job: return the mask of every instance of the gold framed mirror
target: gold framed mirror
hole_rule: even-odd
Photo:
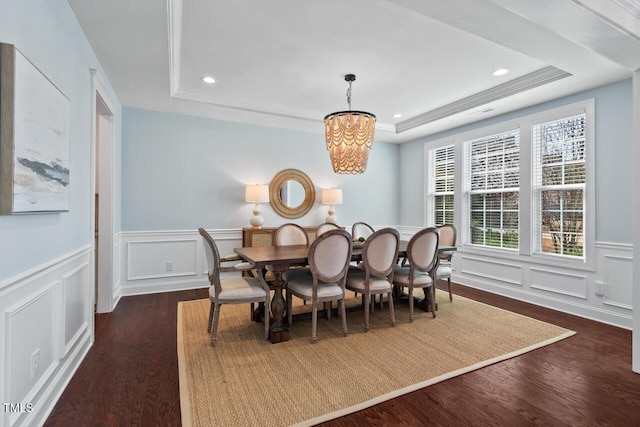
[[[269,185],[270,203],[273,209],[281,216],[287,218],[298,218],[303,216],[308,213],[315,202],[315,188],[310,178],[302,171],[295,169],[285,169],[276,174]]]

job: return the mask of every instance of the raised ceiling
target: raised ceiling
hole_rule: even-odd
[[[318,1],[282,0],[68,0],[122,104],[128,106],[323,133],[323,117],[330,112],[347,109],[345,73],[357,74],[352,93],[352,109],[370,111],[378,116],[376,141],[402,142],[604,84],[628,78],[633,70],[640,68],[640,2],[631,0],[328,0]],[[491,72],[499,68],[510,68],[510,73],[495,78]],[[208,86],[200,78],[206,74],[215,77],[216,83]]]

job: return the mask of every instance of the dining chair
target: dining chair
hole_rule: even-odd
[[[316,232],[316,237],[318,237],[322,234],[328,231],[340,229],[341,228],[337,225],[332,223],[322,223],[317,227]]]
[[[362,248],[362,254],[364,270],[355,267],[351,267],[348,272],[346,284],[346,289],[362,294],[365,316],[365,332],[369,330],[369,309],[372,296],[387,294],[392,326],[396,325],[392,294],[392,288],[394,269],[397,261],[399,246],[399,234],[397,230],[390,228],[385,228],[372,233],[366,240]]]
[[[349,233],[340,229],[328,231],[320,235],[310,246],[308,258],[309,269],[300,269],[290,276],[286,290],[288,324],[292,326],[292,295],[307,301],[311,301],[312,307],[312,321],[311,342],[317,342],[317,314],[319,302],[327,302],[338,301],[342,320],[343,334],[347,335],[346,311],[345,306],[345,285],[352,249],[352,242]]]
[[[274,242],[274,246],[299,245],[304,245],[309,244],[309,240],[307,232],[300,226],[296,224],[292,223],[285,223],[278,228],[275,233]]]
[[[446,279],[448,283],[449,300],[452,301],[451,281],[452,271],[452,264],[451,262],[454,251],[444,251],[438,253],[439,259],[439,264],[435,276],[436,281]],[[456,242],[456,231],[455,226],[448,224],[438,227],[440,232],[439,243],[440,246],[455,246]]]
[[[393,284],[398,288],[408,288],[409,292],[409,312],[410,322],[414,321],[414,289],[417,287],[425,290],[425,298],[429,298],[431,311],[434,318],[436,317],[435,302],[435,274],[438,264],[438,256],[439,230],[435,227],[429,227],[419,231],[409,240],[407,248],[407,255],[408,265],[404,266],[400,266],[396,265],[393,278]]]
[[[269,307],[270,295],[269,287],[262,277],[258,278],[252,277],[237,277],[220,279],[221,268],[220,263],[221,259],[216,243],[205,229],[199,227],[199,232],[203,239],[208,266],[208,276],[210,284],[209,295],[211,302],[207,332],[211,332],[211,347],[216,345],[220,311],[222,304],[234,304],[251,303],[252,319],[255,302],[264,303],[265,307]],[[268,316],[265,316],[265,338],[268,339],[269,333],[269,323]]]
[[[357,222],[352,225],[352,237],[354,241],[362,237],[366,239],[375,231],[372,226],[366,223],[362,222]]]

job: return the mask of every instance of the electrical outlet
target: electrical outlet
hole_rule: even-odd
[[[605,296],[606,292],[606,285],[603,283],[596,283],[595,292],[596,295],[599,296]]]
[[[39,371],[40,353],[40,349],[38,348],[32,353],[31,358],[31,371],[30,369],[31,379],[32,379],[37,375]]]
[[[167,272],[171,272],[174,271],[174,262],[172,261],[167,261],[165,265],[165,268]]]

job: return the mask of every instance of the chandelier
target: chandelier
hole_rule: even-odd
[[[367,112],[351,110],[351,95],[352,83],[357,77],[353,74],[347,74],[344,79],[350,84],[347,93],[348,111],[340,111],[329,114],[324,117],[326,142],[334,172],[341,174],[357,174],[362,173],[366,170],[369,153],[373,143],[376,119],[375,115]]]

